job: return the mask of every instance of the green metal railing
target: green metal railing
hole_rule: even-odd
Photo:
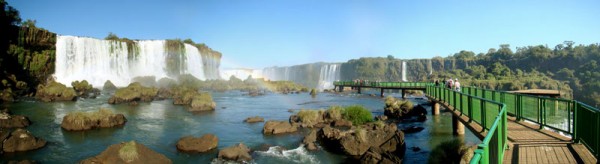
[[[439,101],[443,101],[454,107],[454,110],[460,111],[462,115],[468,116],[469,122],[474,121],[482,126],[488,132],[482,143],[478,145],[478,147],[470,163],[503,163],[504,152],[507,146],[507,113],[506,106],[499,102],[489,99],[472,95],[465,93],[459,92],[441,87],[431,85],[426,88],[426,93]]]
[[[367,82],[341,81],[337,81],[339,82],[334,82],[334,86],[341,86],[362,87],[368,87],[387,88],[425,88],[428,86],[433,84],[434,83],[422,82]]]
[[[447,89],[429,91],[430,87],[426,92],[431,96],[444,98],[442,101],[448,100],[449,104],[457,108],[464,114],[470,117],[474,117],[473,120],[483,125],[487,123],[486,117],[480,117],[481,113],[477,113],[477,104],[482,103],[478,100],[470,99],[467,95],[479,97],[501,103],[505,105],[506,114],[514,116],[519,120],[527,120],[540,125],[540,128],[549,128],[572,136],[573,141],[584,144],[592,153],[597,158],[599,158],[600,146],[600,110],[578,101],[565,99],[544,97],[528,95],[471,87],[463,87],[460,94],[454,93]],[[488,109],[483,112],[489,112]]]

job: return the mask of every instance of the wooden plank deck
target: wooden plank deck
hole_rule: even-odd
[[[504,156],[504,163],[510,164],[515,163],[525,164],[550,163],[562,164],[567,163],[586,163],[594,164],[599,162],[597,160],[592,154],[584,145],[577,143],[573,143],[571,139],[555,132],[543,129],[536,125],[521,121],[516,121],[514,117],[509,117],[507,121],[507,136],[509,149],[506,150]],[[469,117],[462,115],[459,111],[455,111],[453,107],[444,102],[438,102],[443,106],[450,111],[456,116],[458,116],[459,120],[478,137],[482,140],[487,135],[487,131],[483,132],[483,128],[478,124],[474,122],[469,122]]]

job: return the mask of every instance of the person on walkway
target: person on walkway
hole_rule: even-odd
[[[461,91],[461,87],[459,82],[457,78],[456,78],[454,83],[454,87],[455,91],[460,92]]]
[[[453,89],[454,82],[453,82],[452,78],[449,78],[448,82],[447,80],[447,88],[449,89]]]
[[[440,83],[438,79],[435,79],[435,86],[438,87]]]

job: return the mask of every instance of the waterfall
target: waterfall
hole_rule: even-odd
[[[318,88],[319,90],[328,89],[333,89],[333,82],[340,79],[340,65],[342,64],[324,64],[323,66],[322,64],[320,71]]]
[[[58,82],[68,85],[73,81],[78,80],[86,80],[95,87],[102,87],[105,81],[109,80],[117,86],[127,86],[134,77],[143,76],[153,76],[157,79],[168,77],[175,78],[174,76],[181,74],[190,74],[201,80],[219,78],[218,73],[218,67],[220,59],[201,54],[199,50],[195,46],[187,44],[181,44],[180,49],[172,50],[167,47],[165,40],[148,40],[134,41],[130,43],[97,39],[84,37],[68,36],[57,36],[56,51],[56,64],[54,76]],[[208,76],[206,72],[210,73]]]
[[[406,75],[407,64],[406,61],[402,61],[402,81],[406,82],[407,80],[408,82]]]

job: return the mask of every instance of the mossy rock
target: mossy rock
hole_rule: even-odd
[[[210,111],[215,109],[216,105],[216,104],[213,100],[211,95],[207,92],[203,92],[195,95],[194,96],[190,104],[191,109],[190,107],[189,111]]]
[[[139,82],[135,82],[133,83],[132,83],[128,86],[124,88],[118,89],[115,93],[110,99],[109,97],[108,103],[112,104],[127,103],[135,101],[144,101],[148,102],[153,100],[158,94],[158,89],[153,87],[148,87],[142,86]]]
[[[108,80],[104,83],[103,88],[103,90],[106,91],[114,91],[118,89],[110,80]]]
[[[74,89],[66,87],[66,85],[56,82],[52,81],[45,85],[38,85],[36,95],[35,97],[40,100],[45,102],[58,101],[73,101],[76,99],[76,95],[77,95]]]

